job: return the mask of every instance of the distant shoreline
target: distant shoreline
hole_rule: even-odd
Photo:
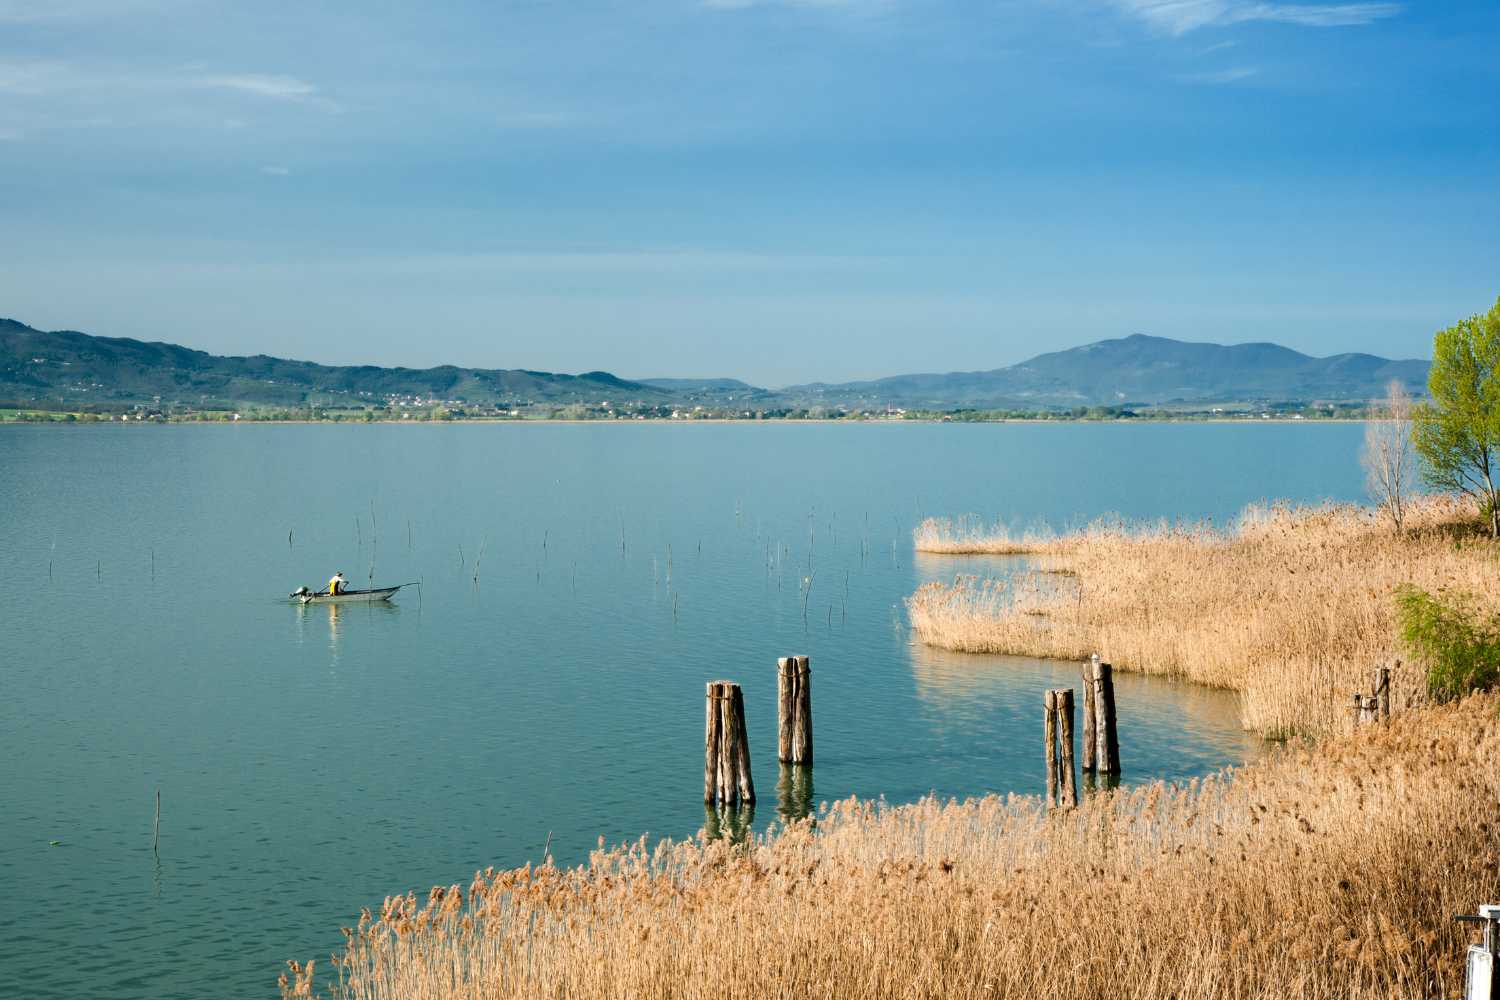
[[[691,419],[652,418],[621,420],[586,420],[547,418],[506,420],[477,418],[458,418],[442,420],[306,420],[302,419],[216,420],[173,419],[127,420],[87,416],[83,419],[68,420],[60,415],[46,419],[0,419],[0,426],[145,426],[158,425],[222,427],[271,426],[400,426],[423,427],[462,425],[509,426],[704,426],[727,425],[834,426],[909,426],[928,425],[978,426],[997,425],[1066,425],[1145,426],[1169,424],[1238,425],[1300,425],[1363,424],[1367,419],[1354,417],[1299,418],[1291,417],[1160,417],[1125,419],[1051,418],[1008,418],[988,420],[957,420],[937,418],[918,418],[863,420],[855,419],[735,418]]]

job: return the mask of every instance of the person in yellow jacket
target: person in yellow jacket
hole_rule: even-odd
[[[346,588],[347,582],[341,572],[337,572],[330,580],[328,586],[328,594],[333,595],[343,593]]]

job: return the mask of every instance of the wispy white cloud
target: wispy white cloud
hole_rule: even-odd
[[[1142,20],[1154,29],[1173,35],[1182,35],[1201,28],[1255,22],[1271,22],[1314,27],[1331,27],[1364,25],[1397,15],[1403,9],[1399,3],[1383,2],[1308,4],[1259,2],[1254,0],[1112,0],[1117,7]]]
[[[300,100],[312,97],[317,93],[317,88],[311,84],[291,76],[255,74],[211,75],[194,78],[194,85],[205,88],[227,90],[267,98],[285,100]]]
[[[229,74],[147,71],[94,66],[65,61],[11,60],[0,57],[0,93],[21,97],[75,97],[87,99],[111,98],[126,94],[216,91],[271,101],[297,102],[331,111],[340,111],[340,107],[310,82],[288,75],[247,73]]]
[[[1250,78],[1258,74],[1258,69],[1251,67],[1235,67],[1227,69],[1186,75],[1179,78],[1182,82],[1191,83],[1217,85],[1229,84]]]
[[[701,0],[702,4],[709,7],[734,9],[761,6],[786,6],[820,8],[871,9],[892,7],[897,0]]]
[[[32,61],[17,61],[0,59],[0,93],[18,96],[38,96],[79,89],[84,80],[62,63]]]
[[[699,0],[702,6],[720,10],[745,10],[755,8],[793,8],[808,11],[828,11],[858,19],[869,18],[882,18],[902,6],[904,0]]]
[[[503,129],[512,130],[543,130],[565,128],[578,124],[582,119],[579,115],[571,111],[527,110],[515,110],[498,113],[493,119],[494,124]]]
[[[685,273],[804,272],[866,268],[879,257],[790,253],[759,253],[696,249],[634,249],[630,250],[572,250],[504,252],[363,258],[356,265],[360,271],[379,270],[418,274],[431,272],[447,274],[473,272],[636,274],[641,273]]]
[[[269,176],[280,177],[290,176],[291,170],[285,166],[277,165],[265,165],[259,168],[261,173]]]
[[[144,11],[155,11],[171,5],[171,0],[0,0],[0,23],[35,24],[49,22],[80,22],[134,15]]]

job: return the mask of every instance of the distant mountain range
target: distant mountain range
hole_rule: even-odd
[[[489,370],[445,366],[423,369],[323,365],[264,356],[224,357],[169,344],[97,336],[71,331],[42,332],[13,320],[0,319],[0,398],[14,400],[43,399],[104,402],[165,402],[195,404],[240,403],[287,406],[382,403],[389,399],[459,400],[478,405],[592,402],[613,399],[670,404],[679,397],[675,392],[621,379],[603,371],[572,375],[522,370]]]
[[[1009,367],[984,371],[894,376],[865,382],[795,386],[782,390],[784,395],[855,405],[865,402],[920,408],[949,409],[960,407],[1037,409],[1085,406],[1142,406],[1244,402],[1363,401],[1381,395],[1391,378],[1403,382],[1414,395],[1425,395],[1429,361],[1391,360],[1367,354],[1342,354],[1319,359],[1269,342],[1224,346],[1136,334],[1042,355]]]
[[[184,405],[330,406],[432,401],[486,407],[586,404],[668,409],[680,406],[757,410],[807,408],[956,410],[965,408],[1034,410],[1102,406],[1133,407],[1227,403],[1351,402],[1379,396],[1390,379],[1398,379],[1416,395],[1424,394],[1429,362],[1350,353],[1318,359],[1271,343],[1224,345],[1185,342],[1138,334],[1038,356],[1014,366],[984,371],[902,375],[862,382],[805,384],[772,391],[729,378],[625,380],[603,371],[572,375],[516,369],[477,369],[446,366],[424,369],[324,365],[263,356],[223,357],[174,345],[64,331],[44,332],[13,320],[0,319],[0,401],[109,404],[151,402]]]

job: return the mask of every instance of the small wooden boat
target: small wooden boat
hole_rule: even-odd
[[[305,586],[289,595],[304,605],[315,604],[371,603],[388,600],[407,583],[391,587],[362,590],[344,590],[337,594],[331,594],[326,590],[311,593]]]

